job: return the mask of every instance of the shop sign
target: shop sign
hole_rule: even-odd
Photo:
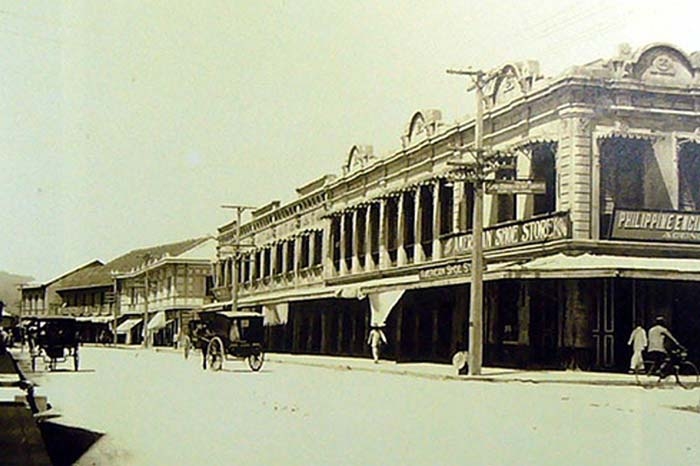
[[[564,239],[570,237],[570,223],[568,213],[563,212],[552,215],[524,221],[512,222],[502,226],[495,226],[484,229],[483,238],[483,249],[497,249],[535,243],[539,243]],[[468,234],[458,238],[458,253],[463,253],[471,250],[472,242],[472,235]]]
[[[638,210],[615,209],[614,213],[611,239],[627,239],[657,241],[688,242],[700,242],[700,212],[693,212]]]
[[[467,263],[462,263],[460,264],[453,264],[441,267],[423,270],[419,271],[419,279],[437,279],[449,277],[468,275],[470,274],[470,265]]]
[[[510,180],[488,180],[485,184],[485,194],[546,194],[546,183],[543,181],[538,181],[530,179],[514,179]]]

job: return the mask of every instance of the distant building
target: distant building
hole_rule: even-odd
[[[172,345],[179,332],[192,316],[195,310],[199,309],[210,301],[209,292],[211,276],[211,265],[216,256],[216,239],[206,237],[132,251],[111,263],[106,264],[112,275],[117,298],[117,314],[119,318],[117,332],[119,340],[128,343],[141,343],[145,327],[152,344],[160,346]]]
[[[198,238],[131,251],[106,263],[96,260],[46,283],[22,286],[22,317],[39,317],[53,315],[66,315],[76,317],[83,342],[96,342],[104,332],[117,335],[120,341],[131,343],[142,343],[144,322],[155,344],[170,345],[180,328],[183,318],[187,319],[192,312],[208,302],[209,283],[211,279],[211,265],[216,253],[216,239],[209,237]],[[147,276],[151,291],[146,299],[144,285]]]
[[[625,343],[636,318],[649,325],[657,314],[664,315],[678,338],[691,349],[692,359],[700,358],[700,321],[695,308],[700,299],[700,53],[687,54],[672,45],[652,44],[636,51],[622,46],[618,56],[575,67],[558,77],[543,79],[535,61],[503,65],[485,93],[484,145],[515,156],[515,163],[496,171],[492,182],[533,178],[546,186],[544,195],[490,191],[484,202],[485,232],[485,364],[525,367],[624,369],[630,352]],[[366,336],[370,324],[386,324],[389,356],[401,361],[449,361],[454,352],[467,347],[469,305],[472,193],[471,184],[458,178],[449,162],[455,158],[453,147],[473,144],[475,120],[445,123],[436,109],[415,112],[401,138],[401,148],[381,158],[368,145],[351,147],[339,177],[323,176],[298,190],[298,199],[284,205],[275,201],[254,212],[251,220],[241,225],[241,239],[235,240],[235,222],[219,228],[219,254],[215,270],[215,293],[220,307],[230,306],[235,244],[243,244],[242,260],[236,261],[240,307],[255,308],[265,313],[270,348],[281,351],[328,354],[367,355]]]
[[[63,274],[53,279],[43,283],[32,283],[21,285],[20,290],[21,297],[20,302],[20,313],[22,318],[27,317],[49,316],[63,314],[62,309],[63,301],[58,291],[61,286],[71,280],[71,277],[84,275],[100,269],[104,265],[100,260],[95,260]]]

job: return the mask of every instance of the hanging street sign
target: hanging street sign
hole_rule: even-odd
[[[546,185],[545,181],[537,181],[530,179],[515,179],[511,180],[487,180],[484,184],[486,194],[546,194]]]

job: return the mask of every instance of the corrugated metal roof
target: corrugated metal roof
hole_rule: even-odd
[[[58,281],[56,287],[59,290],[64,289],[87,288],[99,286],[109,286],[113,283],[112,272],[127,272],[130,270],[142,265],[146,256],[150,256],[151,260],[158,259],[167,256],[177,256],[201,244],[209,239],[208,237],[202,237],[183,241],[134,250],[129,252],[110,261],[103,265],[87,268],[80,270],[75,273],[65,277]]]

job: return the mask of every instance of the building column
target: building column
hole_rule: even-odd
[[[422,186],[418,186],[415,192],[414,197],[414,236],[415,240],[414,249],[414,263],[425,262],[425,254],[422,243],[423,229],[423,224],[422,211],[424,207],[421,203]]]
[[[359,212],[356,208],[352,214],[352,226],[351,255],[351,273],[360,273],[359,250],[359,236],[357,227],[358,225],[358,220]]]
[[[323,277],[329,278],[333,276],[333,263],[332,250],[333,252],[332,243],[333,240],[332,235],[332,221],[330,218],[326,218],[324,222],[323,233],[322,251],[323,263]],[[314,239],[314,248],[315,246],[315,235],[311,235]]]
[[[266,256],[266,247],[261,248],[260,263],[260,277],[259,277],[262,281],[265,277],[266,269],[267,265]]]
[[[257,277],[258,271],[256,265],[256,258],[258,254],[258,250],[253,250],[251,254],[250,273],[250,280],[252,285],[257,279]]]
[[[301,261],[302,247],[301,247],[303,240],[303,236],[298,236],[294,237],[294,246],[294,254],[293,269],[293,273],[295,281],[297,281],[299,276]],[[310,264],[310,260],[308,263]]]
[[[345,228],[346,221],[346,217],[345,213],[342,213],[340,219],[340,249],[340,261],[339,272],[340,276],[348,274],[348,270],[345,259],[346,255],[346,226]]]
[[[563,345],[568,354],[564,360],[568,369],[588,369],[595,357],[595,348],[593,338],[593,323],[594,317],[591,304],[592,297],[582,289],[583,285],[579,280],[565,280],[564,284],[566,292],[566,301],[563,331]]]
[[[401,193],[399,197],[398,205],[398,209],[397,234],[397,266],[401,266],[407,264],[407,255],[405,249],[405,240],[404,236],[405,222],[405,218],[404,203],[403,201],[405,193]]]
[[[316,247],[316,231],[311,231],[308,236],[309,236],[309,245],[307,257],[308,263],[308,267],[310,268],[314,266],[314,258]]]
[[[441,214],[440,210],[441,206],[441,197],[440,180],[438,180],[433,183],[433,212],[432,221],[433,241],[432,239],[433,247],[433,260],[437,260],[441,258],[442,254],[440,238],[440,224]]]
[[[368,204],[365,213],[365,229],[364,233],[365,237],[365,271],[370,271],[374,268],[372,260],[372,236],[371,213],[373,204]]]
[[[388,222],[389,220],[387,214],[387,198],[380,199],[380,206],[379,225],[380,229],[379,236],[379,269],[385,269],[390,267],[390,261],[388,251]]]

